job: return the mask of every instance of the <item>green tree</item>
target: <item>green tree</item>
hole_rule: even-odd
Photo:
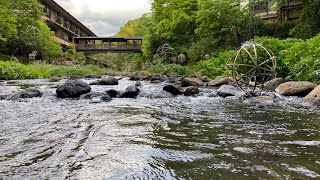
[[[217,49],[233,47],[237,47],[241,44],[243,37],[241,36],[248,34],[246,26],[248,25],[245,10],[240,9],[238,5],[236,0],[199,0],[199,9],[197,19],[199,26],[199,28],[195,30],[197,34],[200,38],[205,39],[210,43],[209,49]]]
[[[197,27],[196,19],[197,15],[198,8],[198,4],[197,0],[155,0],[152,4],[152,19],[154,27],[154,35],[158,43],[157,45],[161,44],[168,43],[179,51],[183,51],[187,50],[191,43],[194,39],[196,37],[194,32]]]
[[[36,40],[37,42],[35,46],[35,49],[43,54],[43,56],[50,59],[55,58],[61,54],[62,52],[61,45],[60,47],[59,43],[53,40],[54,32],[52,32],[48,26],[41,20],[37,20],[40,32],[38,39]]]
[[[6,41],[8,37],[12,36],[17,34],[17,28],[16,23],[17,25],[17,19],[15,14],[14,11],[11,10],[10,5],[10,0],[1,0],[0,3],[0,41]]]

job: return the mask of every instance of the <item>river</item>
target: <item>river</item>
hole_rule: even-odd
[[[36,85],[44,94],[42,98],[24,99],[17,101],[0,100],[0,179],[313,179],[320,179],[320,110],[295,102],[298,99],[290,99],[280,100],[271,105],[261,106],[251,106],[240,101],[209,96],[215,89],[202,89],[204,95],[196,97],[152,98],[161,91],[164,84],[151,84],[143,81],[141,96],[135,99],[115,99],[107,103],[93,103],[89,100],[56,99],[54,88],[44,80],[25,80],[24,84]],[[123,79],[118,86],[92,86],[92,91],[101,92],[111,88],[123,90],[134,82]],[[20,87],[2,85],[0,89],[0,93],[16,92]]]

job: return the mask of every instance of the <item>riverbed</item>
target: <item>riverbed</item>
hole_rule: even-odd
[[[240,100],[212,96],[216,89],[201,88],[202,94],[196,97],[179,96],[170,98],[160,98],[159,94],[166,83],[152,84],[143,80],[140,95],[135,99],[121,98],[114,98],[111,102],[93,103],[89,100],[58,99],[55,94],[56,86],[64,82],[50,83],[45,80],[26,80],[21,82],[26,86],[35,86],[44,93],[42,98],[23,99],[12,101],[0,100],[0,179],[260,179],[320,179],[320,113],[318,109],[307,105],[294,98],[281,99],[272,104],[260,106],[247,104]],[[120,80],[118,86],[92,86],[92,91],[101,92],[111,89],[124,91],[126,87],[135,83],[125,78]],[[21,86],[9,86],[3,83],[0,87],[0,93],[13,93],[21,90]],[[85,79],[89,83],[95,79]]]

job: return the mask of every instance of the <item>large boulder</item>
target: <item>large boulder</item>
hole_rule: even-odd
[[[239,97],[246,96],[246,93],[240,89],[235,87],[231,85],[223,85],[217,90],[217,94],[220,96],[225,97],[231,96],[235,96]]]
[[[89,93],[91,90],[91,88],[89,84],[80,80],[69,80],[64,84],[60,85],[56,90],[57,96],[60,98],[77,98],[84,94]]]
[[[129,86],[122,95],[123,98],[136,98],[138,95],[140,91],[136,86]]]
[[[185,96],[194,96],[200,93],[200,92],[199,88],[195,87],[190,87],[186,89],[184,93]]]
[[[320,85],[318,86],[314,89],[305,97],[304,98],[305,100],[311,103],[318,104],[320,104]]]
[[[197,86],[203,86],[204,84],[204,82],[199,78],[194,78],[186,77],[188,78],[184,78],[181,82],[181,87]]]
[[[118,85],[118,79],[117,79],[113,77],[106,77],[108,78],[101,79],[99,85]]]
[[[290,81],[292,82],[287,82],[282,84],[277,87],[275,91],[281,95],[286,96],[299,96],[303,97],[305,96],[313,90],[317,85],[313,83],[306,81]]]
[[[227,77],[221,77],[223,78],[216,79],[209,82],[208,85],[210,87],[219,86],[223,85],[227,85],[229,82],[229,78]]]
[[[181,95],[182,93],[178,88],[172,85],[167,85],[163,87],[163,90],[170,93],[174,95]]]
[[[10,100],[16,100],[20,98],[29,98],[42,97],[42,92],[37,89],[33,88],[29,88],[25,90],[17,93],[13,95],[13,96],[8,99]]]

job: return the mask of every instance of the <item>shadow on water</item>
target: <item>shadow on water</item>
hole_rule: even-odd
[[[0,176],[6,179],[134,179],[285,179],[301,179],[320,178],[320,134],[319,112],[310,112],[307,107],[278,103],[261,108],[246,105],[239,101],[229,100],[216,97],[187,97],[163,98],[155,99],[140,97],[136,99],[115,99],[109,103],[93,104],[86,100],[59,100],[54,97],[53,89],[45,89],[48,94],[41,98],[36,98],[21,102],[9,101],[1,101],[0,124]],[[92,86],[93,91],[104,91],[110,88],[123,89],[132,82],[123,79],[119,86],[113,87]],[[148,92],[151,86],[152,91],[160,90],[162,85],[151,85],[146,83],[142,90]]]

